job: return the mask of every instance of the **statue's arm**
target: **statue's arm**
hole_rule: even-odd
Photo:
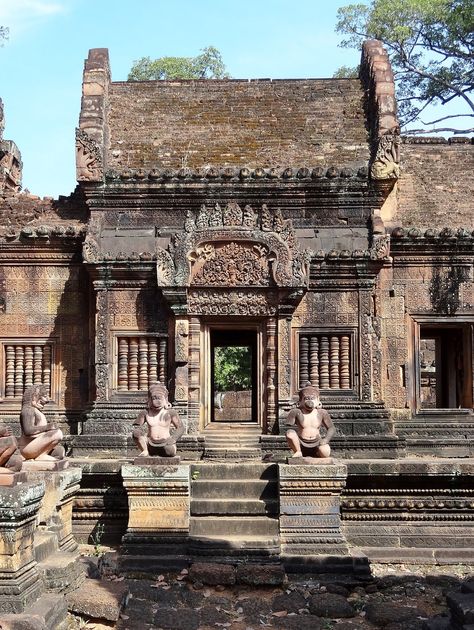
[[[298,429],[303,418],[303,415],[300,409],[296,408],[291,410],[288,414],[286,419],[286,423],[285,423],[288,428],[294,428]]]
[[[53,423],[49,423],[42,425],[38,425],[36,422],[36,417],[33,408],[22,409],[20,416],[20,420],[23,434],[27,436],[35,436],[48,431],[52,430],[56,428]]]
[[[140,412],[133,424],[133,426],[142,426],[146,421],[146,411],[144,410]]]
[[[334,435],[336,431],[336,429],[328,412],[323,409],[322,425],[326,428],[326,434],[324,438],[321,442],[320,445],[328,444]]]
[[[172,444],[178,441],[180,437],[184,434],[185,428],[184,424],[176,411],[171,409],[167,412],[170,414],[171,424],[176,428],[171,436]]]

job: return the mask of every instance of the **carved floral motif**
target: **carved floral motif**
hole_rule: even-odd
[[[227,290],[204,290],[190,290],[188,297],[188,311],[194,315],[226,315],[265,316],[274,315],[276,312],[276,298],[262,291],[254,290],[237,291]]]

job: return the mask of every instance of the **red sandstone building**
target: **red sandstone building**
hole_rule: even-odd
[[[249,450],[284,454],[284,420],[299,387],[309,379],[318,386],[339,432],[333,442],[335,455],[359,459],[378,458],[399,461],[410,455],[472,457],[473,415],[473,334],[474,313],[472,196],[474,180],[474,148],[470,138],[400,138],[393,81],[387,56],[375,41],[364,46],[360,79],[256,80],[112,82],[107,49],[92,49],[85,64],[79,125],[76,136],[77,188],[69,197],[49,202],[21,192],[21,155],[12,141],[0,143],[1,236],[0,261],[1,417],[17,428],[22,393],[27,384],[48,383],[52,400],[48,413],[63,427],[72,456],[114,459],[132,453],[131,424],[143,406],[149,382],[166,381],[173,402],[187,426],[180,450],[192,457],[221,456],[212,372],[216,347],[239,344],[252,347],[252,392],[249,421],[239,429],[251,437]],[[239,451],[238,431],[232,431],[225,448]],[[109,519],[121,511],[118,498]]]

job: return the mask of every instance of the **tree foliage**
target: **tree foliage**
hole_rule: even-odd
[[[252,358],[251,349],[247,346],[224,346],[215,348],[214,379],[214,384],[217,391],[238,391],[250,389],[251,385],[251,362]]]
[[[0,26],[0,46],[3,46],[5,41],[8,40],[9,34],[9,28],[4,26]]]
[[[153,60],[149,57],[144,57],[134,62],[127,79],[132,81],[155,80],[194,79],[221,79],[229,76],[226,72],[225,64],[223,63],[220,51],[211,45],[201,50],[201,54],[194,57],[163,57]]]
[[[336,30],[346,36],[341,45],[345,47],[360,47],[363,39],[378,39],[384,44],[390,57],[395,76],[401,121],[405,125],[418,121],[427,126],[454,119],[461,124],[454,127],[438,128],[430,131],[449,131],[455,133],[468,133],[474,131],[474,0],[372,0],[370,5],[352,4],[339,9]],[[450,113],[435,120],[423,120],[427,106],[440,103],[444,105],[453,101],[465,104],[454,113]],[[411,133],[424,132],[428,129],[411,129]]]

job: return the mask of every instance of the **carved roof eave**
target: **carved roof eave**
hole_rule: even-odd
[[[278,182],[307,182],[311,181],[315,183],[346,181],[368,181],[368,169],[366,164],[355,168],[337,166],[295,167],[273,167],[263,168],[214,166],[196,169],[183,168],[179,169],[155,168],[149,170],[139,169],[110,170],[105,173],[105,182],[108,187],[147,186],[174,183],[184,184],[205,183],[215,183],[258,182],[263,185]]]
[[[461,228],[455,229],[447,227],[440,229],[430,228],[426,229],[398,227],[392,230],[391,235],[392,250],[395,255],[412,255],[428,257],[439,256],[463,256],[472,257],[474,254],[474,232],[466,228]]]

